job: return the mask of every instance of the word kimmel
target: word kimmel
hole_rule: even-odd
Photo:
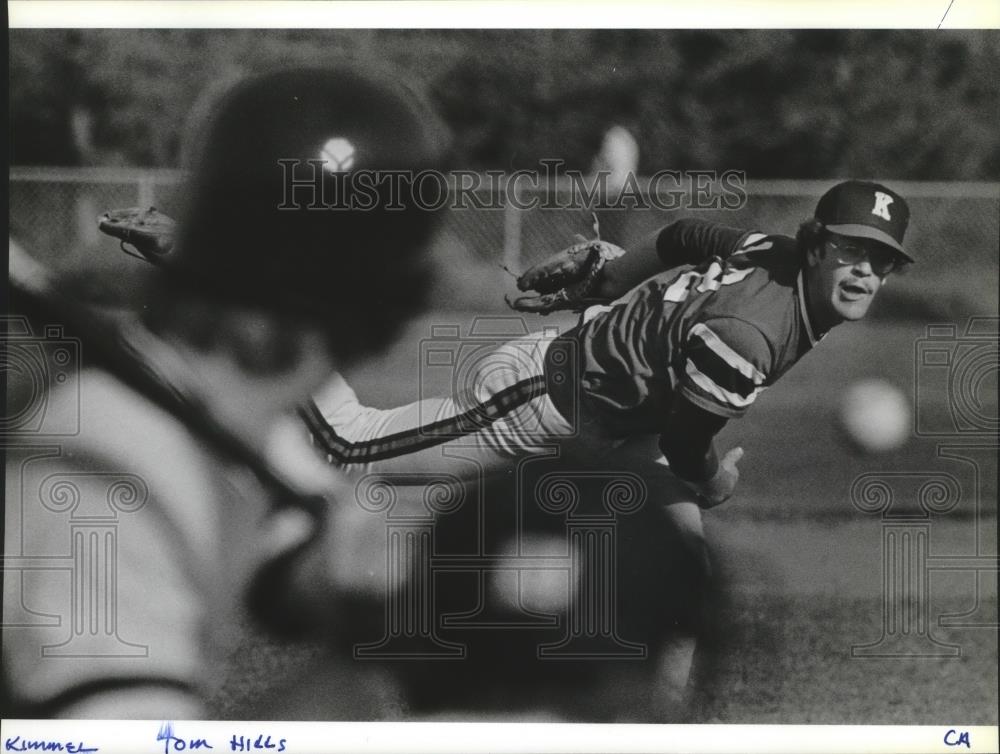
[[[4,739],[4,751],[11,752],[26,752],[31,751],[54,752],[66,752],[70,754],[82,754],[86,752],[98,752],[98,747],[89,747],[82,743],[67,742],[44,740],[35,740],[23,739],[19,736],[15,736]]]

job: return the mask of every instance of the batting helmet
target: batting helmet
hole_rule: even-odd
[[[290,69],[254,76],[232,85],[198,105],[189,127],[185,161],[190,177],[181,202],[177,248],[167,268],[184,284],[207,288],[213,296],[250,305],[287,311],[319,321],[328,331],[338,355],[345,358],[384,344],[403,320],[421,304],[432,266],[426,248],[443,202],[427,206],[416,189],[428,172],[441,177],[450,143],[447,132],[424,100],[399,84],[350,69]]]

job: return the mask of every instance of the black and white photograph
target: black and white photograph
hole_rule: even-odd
[[[610,28],[515,28],[476,27],[437,16],[419,28],[378,28],[378,2],[362,28],[263,28],[226,3],[232,24],[157,23],[141,28],[28,24],[9,29],[9,269],[0,360],[4,382],[3,706],[5,751],[321,751],[266,723],[430,723],[607,724],[594,731],[670,730],[670,726],[926,726],[912,751],[996,751],[998,716],[997,504],[1000,227],[1000,31],[949,25],[945,1],[920,28],[652,28],[626,14]],[[18,721],[153,721],[141,746]],[[748,738],[720,733],[725,750],[748,751]],[[464,750],[507,751],[480,736]],[[665,736],[662,751],[697,750]],[[818,752],[843,745],[808,738]]]

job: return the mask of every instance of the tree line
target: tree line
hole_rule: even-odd
[[[588,169],[608,127],[617,123],[631,130],[640,144],[640,170],[735,169],[757,178],[824,178],[845,175],[934,180],[997,180],[1000,176],[1000,82],[1000,34],[994,31],[771,30],[767,31],[683,30],[11,30],[10,35],[11,162],[15,165],[116,165],[170,167],[180,164],[184,119],[201,90],[217,79],[291,63],[322,65],[349,61],[362,67],[401,70],[426,89],[455,134],[461,165],[475,169],[535,169],[542,159],[562,159],[568,168]]]

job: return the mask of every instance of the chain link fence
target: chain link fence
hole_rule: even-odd
[[[10,234],[47,265],[79,281],[97,296],[125,301],[148,271],[121,254],[115,242],[97,231],[97,217],[108,208],[151,204],[168,213],[175,212],[182,175],[178,171],[96,168],[12,168],[9,175]],[[882,316],[954,317],[997,312],[1000,256],[1000,183],[921,183],[886,181],[910,202],[911,218],[907,246],[920,263],[893,280],[875,314]],[[574,240],[574,234],[593,236],[593,215],[587,206],[571,206],[571,186],[563,181],[549,191],[528,189],[517,194],[523,202],[537,201],[533,209],[518,209],[486,190],[475,193],[485,208],[449,208],[436,250],[440,271],[435,299],[442,307],[496,312],[504,308],[502,293],[514,291],[509,271],[518,272]],[[710,210],[637,208],[598,211],[602,237],[628,247],[666,223],[683,216],[696,215],[725,224],[793,235],[799,223],[811,216],[816,200],[833,181],[749,181],[746,185],[746,202],[736,210]]]

